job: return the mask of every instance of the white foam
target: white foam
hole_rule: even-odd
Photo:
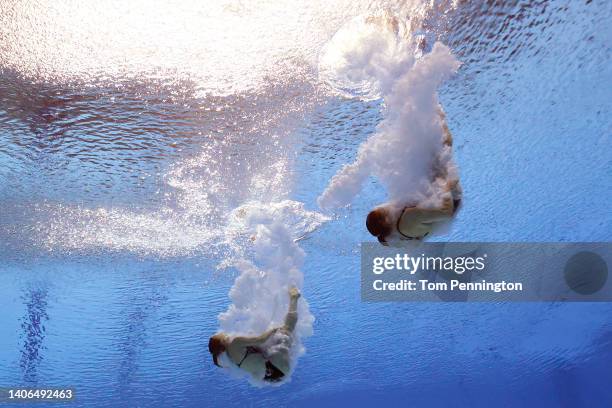
[[[232,336],[239,335],[256,336],[270,329],[283,325],[289,304],[288,288],[295,286],[301,289],[303,285],[303,274],[301,270],[305,254],[295,241],[297,237],[284,224],[283,219],[276,210],[268,211],[264,207],[250,204],[234,212],[239,214],[239,219],[244,220],[243,224],[252,235],[254,260],[242,259],[234,262],[240,273],[229,293],[232,302],[227,311],[219,315],[219,330]],[[306,301],[302,296],[298,303],[298,321],[291,341],[290,352],[290,372],[285,374],[284,382],[288,381],[300,355],[304,354],[303,339],[311,335],[314,318],[310,312]],[[278,346],[286,347],[287,339],[270,341],[269,351]],[[249,381],[260,386],[272,384],[250,376]],[[233,373],[242,373],[234,368]],[[283,208],[294,208],[293,204]]]
[[[340,82],[346,90],[347,84],[353,83],[356,90],[368,89],[368,96],[382,95],[384,103],[384,118],[373,135],[360,146],[355,161],[343,167],[331,180],[328,186],[317,201],[323,209],[345,206],[359,193],[364,181],[371,175],[375,176],[387,187],[390,202],[407,202],[438,201],[443,188],[431,183],[431,164],[437,154],[451,172],[455,172],[450,149],[443,147],[443,122],[440,117],[437,88],[456,71],[460,64],[445,45],[436,42],[430,52],[420,57],[422,46],[418,43],[423,39],[412,37],[408,27],[400,25],[397,19],[387,14],[355,20],[337,33],[322,59],[325,75],[335,77],[335,81],[328,81],[332,86]]]

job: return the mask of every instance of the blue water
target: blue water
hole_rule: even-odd
[[[385,198],[383,188],[372,179],[353,203],[299,243],[306,254],[304,294],[316,319],[313,336],[305,339],[305,350],[289,383],[277,388],[255,388],[243,379],[231,378],[212,365],[207,348],[208,337],[218,329],[217,317],[230,304],[228,293],[237,271],[215,268],[227,251],[196,232],[214,228],[224,214],[252,196],[247,175],[266,171],[278,157],[286,158],[284,195],[316,211],[316,198],[343,163],[351,162],[360,143],[371,134],[380,118],[379,103],[344,99],[323,93],[312,96],[314,79],[307,74],[270,81],[261,88],[221,96],[201,96],[192,82],[125,78],[118,84],[33,78],[7,62],[7,43],[15,38],[0,35],[0,199],[0,386],[73,386],[78,398],[65,406],[369,406],[375,404],[411,406],[491,406],[588,407],[612,405],[612,304],[366,304],[359,296],[359,244],[371,239],[363,227],[364,214]],[[464,241],[610,241],[612,237],[612,164],[611,29],[612,5],[605,1],[499,2],[489,7],[463,4],[438,20],[437,37],[449,46],[464,66],[439,92],[455,142],[455,154],[465,194],[464,205],[450,233],[437,239]],[[116,225],[58,208],[115,209],[128,223],[111,231],[94,230],[103,240],[94,241],[87,231]],[[161,213],[170,219],[169,226],[133,231],[142,222],[136,215]],[[206,199],[215,204],[213,211],[198,207]],[[340,26],[342,18],[329,24],[329,36]],[[204,157],[203,163],[184,164],[193,157]],[[201,238],[199,246],[187,244]]]

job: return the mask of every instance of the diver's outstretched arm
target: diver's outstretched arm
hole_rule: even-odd
[[[297,303],[300,296],[301,296],[299,291],[296,287],[292,287],[289,291],[290,299],[289,309],[287,314],[285,318],[284,328],[289,332],[293,332],[297,323],[298,318],[297,309]]]
[[[269,338],[277,329],[271,329],[258,336],[238,336],[232,339],[232,344],[237,347],[259,346],[266,342]]]
[[[442,221],[453,217],[454,209],[454,204],[452,199],[449,197],[444,199],[442,206],[439,208],[432,209],[417,207],[406,208],[403,214],[410,215],[411,222],[415,224],[423,223],[427,224],[433,222]]]

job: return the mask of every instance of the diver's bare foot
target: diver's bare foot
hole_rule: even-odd
[[[291,298],[295,298],[296,299],[300,297],[301,295],[297,287],[294,286],[289,289],[289,294]]]

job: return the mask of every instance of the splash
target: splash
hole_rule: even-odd
[[[319,77],[344,96],[349,97],[356,96],[366,100],[377,99],[388,92],[391,85],[406,67],[414,64],[413,42],[406,40],[410,29],[410,21],[406,22],[397,18],[386,11],[367,16],[360,16],[353,19],[343,26],[324,47],[319,63]]]
[[[301,269],[305,254],[296,242],[297,235],[285,226],[278,214],[263,207],[251,205],[238,210],[253,242],[254,261],[240,259],[234,263],[240,273],[229,293],[232,302],[227,311],[219,315],[219,329],[231,336],[241,335],[256,336],[270,329],[282,326],[288,309],[289,301],[288,291],[290,287],[295,286],[301,289],[303,285],[303,276]],[[290,380],[291,374],[297,363],[297,358],[305,352],[302,340],[311,335],[314,318],[310,312],[306,301],[302,296],[298,303],[298,321],[290,343],[289,353],[290,357],[290,372],[286,373],[283,382]],[[249,382],[258,386],[271,385],[263,380],[248,376]],[[226,366],[235,375],[248,375],[227,362]],[[278,347],[279,342],[273,341],[271,347]]]
[[[360,17],[339,31],[330,43],[322,59],[323,71],[327,77],[332,76],[331,85],[342,84],[342,93],[351,85],[357,90],[356,94],[371,97],[381,96],[384,102],[384,118],[377,128],[377,132],[361,145],[355,161],[343,167],[331,180],[328,186],[317,200],[322,209],[346,206],[358,194],[365,180],[371,175],[375,176],[387,187],[390,203],[418,203],[427,202],[432,205],[441,200],[443,187],[431,182],[431,169],[436,156],[449,173],[457,174],[449,148],[443,146],[445,121],[437,97],[437,88],[456,71],[460,64],[445,45],[436,42],[429,53],[423,53],[427,46],[425,37],[412,35],[410,26],[402,25],[398,19],[387,14],[371,17]]]

